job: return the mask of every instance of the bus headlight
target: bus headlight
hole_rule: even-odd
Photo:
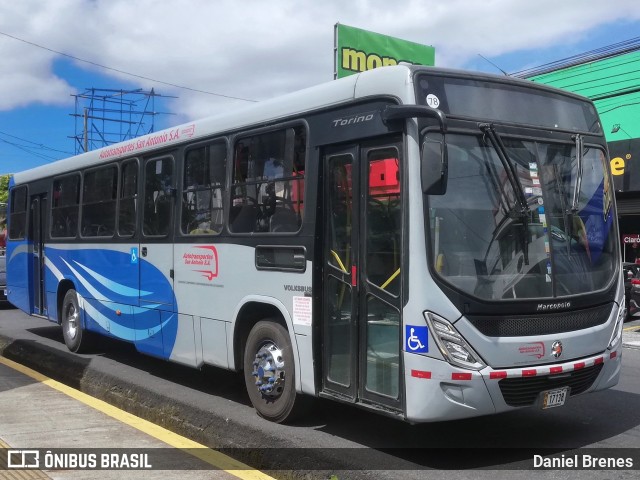
[[[424,315],[430,331],[442,354],[448,362],[456,366],[468,369],[481,370],[486,366],[480,358],[480,357],[457,331],[449,321],[431,312],[425,312]]]
[[[607,348],[610,350],[614,350],[618,347],[620,343],[622,338],[623,326],[626,313],[626,309],[622,306],[619,310],[617,322],[611,337],[609,344]]]

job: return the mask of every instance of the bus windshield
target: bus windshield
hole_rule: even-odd
[[[512,137],[499,138],[504,156],[480,129],[478,134],[448,134],[449,174],[446,195],[428,197],[430,236],[434,269],[441,278],[459,290],[483,300],[520,299],[560,297],[601,290],[611,283],[616,268],[612,193],[606,166],[605,152],[595,147],[581,147],[582,155],[576,155],[576,145],[583,145],[570,139],[564,144],[525,140]],[[508,177],[515,170],[515,178]]]

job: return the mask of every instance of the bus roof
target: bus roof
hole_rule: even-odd
[[[174,147],[182,143],[229,132],[242,128],[256,127],[298,114],[345,103],[355,99],[382,95],[396,97],[401,103],[413,103],[415,99],[412,81],[413,74],[416,70],[459,76],[471,76],[475,78],[533,86],[532,82],[520,79],[476,72],[469,72],[431,67],[400,65],[378,68],[314,86],[282,96],[233,109],[224,113],[176,126],[31,169],[15,173],[13,179],[16,185],[43,178],[59,175],[76,170],[108,163],[115,160],[143,155],[154,149]],[[579,96],[543,85],[535,84],[536,88],[561,92],[569,96]]]
[[[344,103],[357,98],[384,94],[398,97],[402,102],[407,101],[407,96],[413,94],[410,82],[411,70],[406,66],[380,68],[328,82],[275,98],[232,109],[222,114],[213,116],[179,125],[129,140],[14,174],[15,186],[41,178],[54,176],[79,169],[102,164],[121,158],[133,157],[161,147],[171,147],[187,141],[191,141],[235,130],[244,127],[256,126],[277,121],[296,114]]]

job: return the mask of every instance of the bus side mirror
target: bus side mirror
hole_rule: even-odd
[[[430,195],[442,195],[446,194],[448,174],[448,155],[447,146],[442,135],[429,135],[422,144],[421,169],[421,177],[423,193]]]

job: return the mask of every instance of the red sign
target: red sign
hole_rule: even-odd
[[[196,266],[196,268],[204,268],[202,269],[192,269],[192,271],[199,273],[210,281],[218,276],[218,255],[216,247],[212,245],[207,246],[195,246],[190,248],[195,249],[199,249],[183,253],[183,259],[184,265]]]

